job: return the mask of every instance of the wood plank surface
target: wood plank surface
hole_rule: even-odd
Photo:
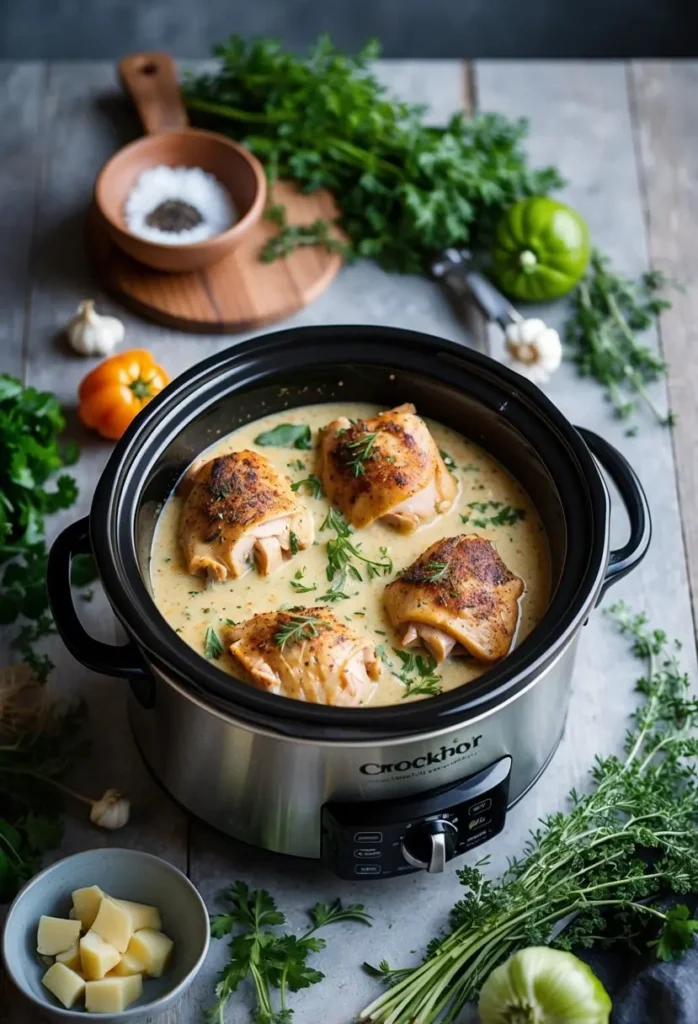
[[[134,798],[134,823],[125,831],[108,837],[85,824],[81,809],[69,808],[63,853],[109,841],[149,849],[186,868],[213,910],[219,890],[237,877],[274,892],[294,929],[303,927],[305,910],[317,901],[335,897],[365,902],[375,918],[374,928],[339,927],[315,962],[328,975],[326,982],[293,997],[299,1023],[346,1024],[379,988],[359,970],[361,961],[386,957],[397,965],[416,960],[428,939],[445,925],[447,912],[461,890],[451,867],[440,879],[418,874],[373,885],[341,883],[314,863],[273,856],[228,840],[185,818],[147,777],[128,733],[124,712],[124,684],[85,671],[55,642],[56,683],[63,694],[85,693],[91,700],[91,731],[98,739],[87,776],[96,792],[109,785],[124,786]],[[482,63],[466,78],[457,62],[383,62],[379,72],[404,99],[431,102],[433,123],[441,123],[463,103],[464,80],[481,108],[533,119],[528,149],[535,163],[557,163],[571,182],[565,195],[588,218],[596,242],[631,274],[648,266],[640,177],[635,156],[626,74],[623,65]],[[83,219],[94,176],[103,161],[139,129],[119,98],[114,69],[109,65],[83,63],[52,66],[45,97],[18,134],[18,146],[39,147],[43,178],[36,223],[17,214],[17,230],[31,234],[34,255],[27,315],[16,322],[27,335],[27,381],[52,390],[71,408],[78,382],[94,361],[71,356],[58,334],[80,299],[95,293],[82,244]],[[647,422],[636,439],[625,438],[593,383],[580,381],[568,365],[554,378],[549,394],[570,417],[601,432],[627,453],[649,489],[656,526],[653,548],[642,567],[614,590],[687,642],[686,666],[695,671],[690,609],[669,433]],[[595,613],[581,638],[568,729],[550,770],[526,799],[510,813],[503,837],[478,852],[493,855],[493,870],[501,870],[508,856],[518,855],[526,832],[538,816],[563,806],[570,785],[582,786],[594,753],[620,748],[638,666],[602,615]],[[369,263],[344,269],[326,294],[289,321],[289,325],[353,322],[405,326],[468,343],[469,335],[436,286],[426,279],[388,275]],[[138,320],[97,294],[101,307],[120,316],[127,324],[127,345],[150,347],[173,375],[231,342],[228,338],[182,335]],[[110,447],[80,429],[72,416],[71,430],[84,446],[78,469],[82,492],[79,507],[56,519],[53,529],[88,510],[92,487]],[[217,941],[194,988],[162,1022],[196,1024],[209,1000],[226,945]],[[0,997],[0,1018],[15,1024],[43,1024],[44,1018],[7,989]],[[101,594],[84,608],[89,627],[102,638],[113,641],[117,628]],[[225,1018],[229,1024],[248,1024],[250,994],[245,990]],[[0,280],[11,256],[0,249]],[[32,116],[47,126],[37,141]],[[558,323],[563,312],[545,310],[545,318]],[[622,515],[613,525],[617,539],[623,535]],[[500,339],[492,335],[493,351],[499,353]],[[5,212],[5,195],[0,191],[0,211]],[[27,290],[26,270],[18,287]]]
[[[660,316],[660,333],[664,354],[669,364],[669,395],[678,419],[673,435],[683,529],[693,601],[694,625],[698,632],[698,518],[695,513],[698,503],[697,407],[698,387],[698,234],[695,227],[698,210],[698,61],[655,62],[632,62],[629,71],[629,84],[652,262],[676,281],[680,287],[671,293],[672,307]]]

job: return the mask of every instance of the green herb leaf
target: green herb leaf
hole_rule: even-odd
[[[323,494],[322,485],[319,477],[311,473],[309,476],[301,480],[291,484],[291,489],[296,492],[303,488],[307,488],[312,497],[316,499],[321,498]]]
[[[660,939],[649,943],[656,948],[657,956],[659,960],[668,961],[678,958],[692,946],[694,933],[698,932],[698,920],[691,919],[689,909],[684,905],[678,905],[667,912]]]
[[[303,450],[310,450],[312,446],[311,441],[311,431],[309,425],[288,423],[280,424],[271,430],[263,432],[254,439],[254,443],[261,446],[292,447]]]
[[[319,635],[320,630],[325,626],[323,620],[314,616],[296,615],[290,615],[287,620],[281,624],[274,638],[275,643],[283,650],[287,644],[293,644],[306,639],[312,639]]]
[[[204,652],[207,659],[218,659],[223,652],[223,646],[214,628],[210,625],[206,630],[204,646]]]

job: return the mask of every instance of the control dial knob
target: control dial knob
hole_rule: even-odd
[[[430,873],[438,873],[444,870],[446,861],[450,860],[455,854],[457,842],[457,828],[450,822],[444,819],[436,818],[411,827],[401,844],[401,852],[406,862],[412,867],[425,869]]]

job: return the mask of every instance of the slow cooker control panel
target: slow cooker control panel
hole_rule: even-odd
[[[505,824],[512,757],[506,756],[476,774],[449,786],[410,797],[367,802],[335,802],[324,805],[322,812],[322,861],[341,878],[354,880],[383,878],[423,870],[433,873],[443,871],[447,861],[480,845],[499,833]]]

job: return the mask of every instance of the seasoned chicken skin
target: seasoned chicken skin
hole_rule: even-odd
[[[257,614],[240,625],[228,628],[225,637],[230,653],[243,677],[257,687],[271,693],[313,703],[340,706],[358,706],[368,701],[381,674],[382,666],[371,641],[346,624],[338,620],[326,606]]]
[[[260,454],[246,450],[193,464],[179,491],[186,495],[180,519],[180,541],[189,573],[194,574],[204,570],[214,581],[241,577],[255,565],[260,574],[267,575],[273,572],[297,550],[305,549],[313,542],[313,519],[293,492],[289,482]]]
[[[363,528],[378,519],[407,534],[451,507],[457,492],[457,483],[446,467],[426,424],[416,414],[413,404],[405,404],[371,419],[354,422],[341,417],[324,427],[320,438],[320,473],[325,494],[342,512],[355,528]]]
[[[509,571],[489,540],[474,534],[442,539],[431,546],[395,580],[386,587],[384,600],[387,613],[393,625],[402,631],[402,646],[424,645],[440,664],[451,654],[470,654],[479,661],[491,663],[498,661],[508,653],[515,633],[519,614],[518,600],[524,591],[524,581]]]

